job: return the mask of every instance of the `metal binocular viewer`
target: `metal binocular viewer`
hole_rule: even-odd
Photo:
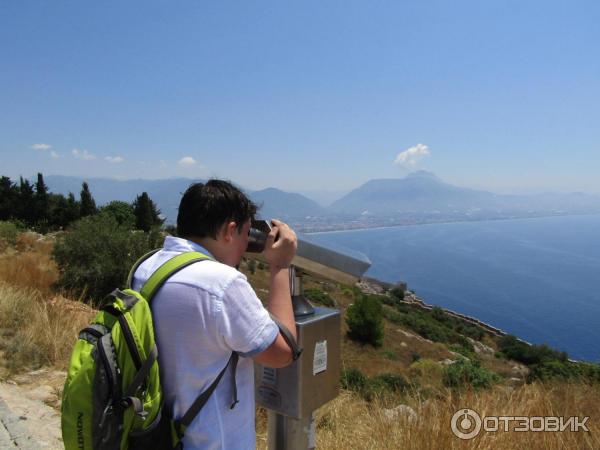
[[[285,368],[274,369],[255,364],[255,397],[258,404],[268,409],[268,449],[306,449],[315,447],[314,411],[337,396],[339,391],[341,369],[340,310],[313,306],[303,295],[302,277],[305,273],[347,284],[354,284],[370,266],[371,262],[364,254],[339,247],[313,243],[308,236],[299,234],[297,251],[290,268],[290,283],[293,309],[295,318],[298,344],[303,350],[300,358]],[[268,221],[252,221],[247,252],[257,259],[262,259],[260,253],[264,250],[267,236],[271,228]]]

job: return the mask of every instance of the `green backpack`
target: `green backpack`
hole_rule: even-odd
[[[64,389],[61,408],[62,435],[66,450],[77,449],[93,450],[162,449],[182,448],[181,440],[186,429],[204,405],[216,387],[227,368],[231,365],[234,372],[237,364],[237,354],[233,353],[226,365],[208,389],[201,393],[185,415],[177,421],[173,421],[164,410],[152,316],[150,305],[153,296],[171,275],[191,264],[211,258],[199,252],[189,252],[178,255],[160,266],[138,292],[130,288],[133,274],[143,261],[158,250],[154,250],[140,258],[132,268],[127,281],[127,289],[113,291],[90,325],[82,330],[73,350]]]

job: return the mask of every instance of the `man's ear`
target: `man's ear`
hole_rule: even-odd
[[[237,227],[236,222],[232,221],[224,224],[222,228],[222,235],[223,239],[226,243],[231,241],[233,237],[233,233],[237,231]]]

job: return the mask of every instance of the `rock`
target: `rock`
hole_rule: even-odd
[[[449,351],[450,353],[458,359],[463,359],[461,360],[469,361],[469,358],[459,353],[453,351]]]
[[[413,422],[417,420],[418,416],[416,412],[408,405],[400,405],[396,407],[391,409],[384,409],[383,413],[387,420],[396,420],[400,418],[406,418],[409,422]]]
[[[523,384],[524,382],[524,380],[520,378],[512,377],[506,380],[506,384],[509,386],[518,386]]]
[[[385,290],[384,289],[383,287],[378,284],[374,283],[371,283],[365,280],[360,280],[356,285],[363,293],[370,294],[383,294]]]
[[[457,362],[458,360],[445,359],[441,361],[440,360],[440,364],[447,365],[451,365]]]
[[[525,378],[529,373],[529,369],[526,366],[518,364],[513,366],[511,372],[517,376],[521,378]]]
[[[406,347],[408,346],[406,342],[401,342],[400,345],[402,347]]]
[[[467,338],[472,345],[473,345],[475,353],[482,354],[494,355],[495,354],[495,350],[479,341],[467,337]]]
[[[413,338],[424,342],[433,343],[432,341],[416,334],[411,333],[399,328],[398,327],[397,331],[403,334],[407,337],[409,338]]]
[[[25,418],[18,421],[22,424],[23,431],[27,434],[22,437],[33,442],[32,446],[27,448],[40,448],[59,449],[64,448],[61,437],[61,428],[60,415],[57,411],[40,401],[31,399],[29,395],[31,391],[26,390],[22,387],[4,383],[0,383],[0,397],[4,402],[6,407],[15,418]]]

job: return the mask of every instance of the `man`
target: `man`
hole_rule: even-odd
[[[167,410],[177,419],[181,418],[196,398],[208,388],[228,362],[233,351],[240,355],[237,369],[227,370],[206,404],[187,429],[183,441],[184,449],[243,449],[255,447],[254,361],[269,367],[284,367],[292,361],[292,351],[243,275],[236,269],[247,247],[251,220],[257,207],[237,188],[228,182],[214,179],[205,183],[192,184],[182,197],[177,218],[178,237],[167,237],[161,250],[144,262],[135,273],[133,287],[138,290],[158,267],[169,259],[182,252],[197,251],[213,258],[186,267],[171,277],[153,298],[153,313],[163,388]],[[295,336],[295,325],[291,303],[288,268],[297,247],[296,234],[282,221],[272,220],[273,229],[268,235],[264,255],[270,267],[269,311]]]

